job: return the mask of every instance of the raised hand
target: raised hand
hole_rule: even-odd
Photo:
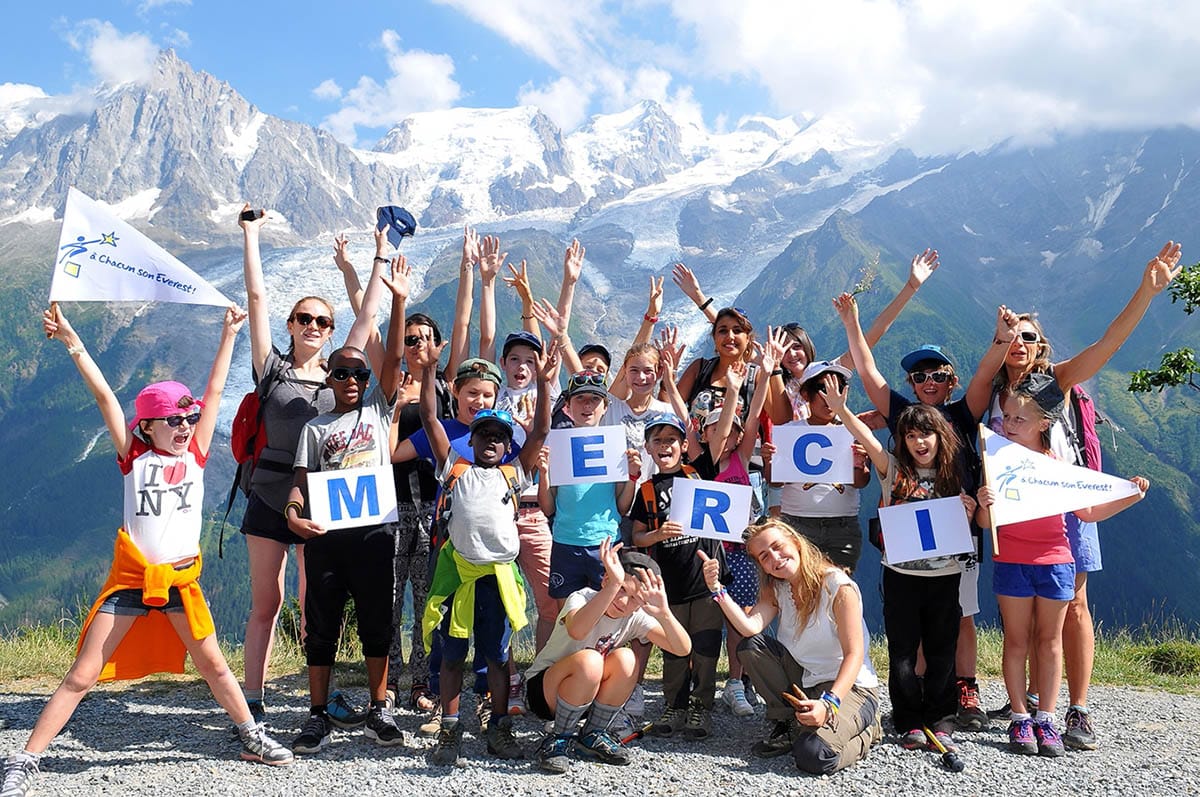
[[[697,305],[702,304],[701,293],[701,289],[698,280],[692,271],[682,263],[675,263],[672,269],[672,279],[674,284]]]
[[[768,327],[766,342],[763,347],[762,366],[767,377],[780,366],[790,346],[790,337],[782,327]]]
[[[479,236],[475,230],[468,226],[465,226],[463,235],[462,256],[461,267],[465,270],[469,270],[471,266],[479,262],[481,257]]]
[[[253,220],[245,220],[241,218],[241,214],[253,209],[250,203],[246,202],[239,213],[238,225],[245,231],[258,230],[269,220],[270,216],[264,209],[261,216]]]
[[[399,254],[391,261],[391,278],[384,276],[380,277],[385,286],[390,290],[397,299],[403,302],[407,300],[410,294],[411,286],[411,268],[408,264],[406,258],[403,254]]]
[[[642,607],[648,614],[656,619],[661,619],[670,614],[670,610],[664,583],[662,577],[645,568],[638,568],[635,572],[639,582],[640,596],[643,603]]]
[[[908,285],[917,291],[939,266],[938,253],[935,249],[927,249],[922,253],[914,256],[911,262]]]
[[[555,306],[545,298],[530,305],[530,312],[540,324],[544,327],[551,338],[556,340],[566,333],[562,317]]]
[[[670,358],[672,371],[678,366],[682,359],[686,350],[686,344],[679,342],[677,327],[671,326],[660,330],[660,339],[656,342],[660,352],[660,358]]]
[[[375,257],[384,258],[386,254],[389,244],[387,233],[388,229],[385,225],[384,229],[379,229],[377,225],[372,231],[375,244]]]
[[[534,301],[530,284],[528,277],[526,260],[522,259],[519,271],[512,264],[508,264],[508,268],[512,276],[503,277],[504,283],[515,290],[523,304],[528,305],[533,304]]]
[[[484,236],[481,242],[479,264],[481,279],[488,283],[494,281],[507,257],[507,252],[500,253],[500,239],[496,236]]]
[[[561,351],[557,340],[552,340],[544,355],[541,358],[541,362],[538,373],[541,380],[548,382],[553,378],[559,366],[561,358]]]
[[[575,283],[579,280],[581,273],[586,250],[577,239],[573,239],[572,243],[567,249],[564,257],[563,272],[563,282]]]
[[[833,299],[833,306],[843,324],[847,326],[858,321],[858,311],[856,299],[849,293],[845,292]]]
[[[230,305],[225,311],[223,322],[224,328],[235,334],[241,329],[248,316],[247,312],[243,309],[234,305]]]
[[[1020,322],[1018,315],[1004,305],[1000,305],[997,310],[997,314],[995,334],[995,340],[1012,342],[1017,336],[1017,328]]]
[[[623,546],[621,541],[614,542],[611,538],[607,538],[600,543],[599,557],[605,571],[609,584],[614,584],[618,588],[624,584],[625,578],[625,572],[620,561],[619,553]]]
[[[697,550],[697,556],[702,562],[702,572],[706,585],[710,592],[717,592],[721,589],[720,576],[720,562],[710,557],[702,550]]]
[[[657,318],[661,312],[663,304],[663,284],[666,277],[658,277],[657,281],[653,275],[649,279],[649,285],[648,302],[646,316],[653,318]]]
[[[1183,267],[1179,265],[1181,257],[1181,245],[1172,241],[1168,241],[1154,258],[1148,262],[1142,281],[1143,286],[1147,288],[1154,294],[1160,293],[1181,272]]]
[[[822,376],[823,388],[823,394],[831,412],[836,415],[845,409],[848,385],[844,386],[840,385],[837,375],[831,372],[827,372]]]
[[[59,340],[69,347],[80,344],[80,339],[61,310],[57,302],[51,304],[50,308],[43,312],[43,330],[47,338]]]
[[[733,397],[735,402],[737,396],[747,377],[748,367],[746,362],[740,360],[731,364],[727,369],[725,378],[726,384],[726,395]]]
[[[335,265],[339,270],[343,271],[352,270],[352,266],[347,256],[348,238],[344,233],[335,237],[333,257]]]

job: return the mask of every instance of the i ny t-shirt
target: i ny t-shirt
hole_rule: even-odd
[[[136,435],[126,456],[117,460],[124,480],[124,501],[123,526],[138,549],[150,564],[176,562],[195,557],[199,552],[203,497],[203,470],[207,456],[200,453],[194,435],[185,454],[177,456],[157,451]]]

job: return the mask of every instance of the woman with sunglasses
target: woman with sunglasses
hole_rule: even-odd
[[[1074,387],[1094,377],[1128,339],[1147,311],[1152,300],[1180,273],[1181,245],[1169,240],[1148,263],[1132,297],[1099,339],[1074,356],[1052,363],[1051,346],[1037,317],[1028,313],[1017,315],[1016,335],[1011,341],[997,337],[993,345],[1005,352],[1003,366],[994,377],[989,425],[997,432],[1002,431],[1001,394],[1018,386],[1031,373],[1052,374],[1064,396],[1070,397]],[[1094,629],[1087,597],[1087,574],[1102,569],[1097,524],[1083,522],[1068,512],[1066,526],[1076,566],[1075,594],[1069,604],[1062,636],[1070,701],[1063,740],[1067,747],[1083,750],[1095,750],[1097,741],[1087,707],[1087,693],[1094,662]],[[1072,400],[1065,401],[1059,420],[1051,428],[1051,449],[1063,461],[1094,466],[1085,459]],[[1037,683],[1031,660],[1030,684]],[[1030,694],[1030,703],[1036,708],[1037,694]]]

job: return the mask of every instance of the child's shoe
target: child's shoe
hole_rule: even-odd
[[[949,733],[940,730],[934,732],[934,736],[944,749],[948,752],[958,752],[958,747]],[[929,742],[927,746],[930,751],[935,752],[940,752],[935,744]]]
[[[1065,753],[1063,740],[1054,725],[1053,719],[1046,719],[1033,722],[1033,731],[1036,741],[1036,750],[1038,755],[1048,757],[1061,757]]]
[[[793,744],[799,730],[798,725],[794,719],[776,721],[767,737],[755,743],[750,750],[753,755],[760,758],[773,758],[792,752]]]
[[[572,739],[570,735],[562,736],[549,732],[540,743],[535,756],[540,768],[544,771],[551,774],[565,774],[569,767],[569,760],[568,756],[571,746]]]
[[[1072,705],[1066,713],[1066,731],[1061,735],[1064,745],[1074,750],[1084,750],[1088,751],[1097,749],[1097,738],[1091,721],[1090,714],[1086,709],[1082,710],[1078,707]]]
[[[242,745],[241,760],[254,761],[273,766],[283,766],[293,764],[294,754],[282,744],[275,740],[266,733],[263,725],[255,724],[251,730],[243,732],[239,728],[239,735]]]
[[[1016,719],[1011,721],[1008,728],[1009,746],[1011,750],[1019,754],[1036,755],[1039,751],[1038,741],[1034,733],[1034,721],[1029,717],[1022,719]]]
[[[493,714],[491,696],[490,692],[483,694],[476,694],[476,700],[475,713],[480,729],[481,735],[485,734],[489,726]]]
[[[444,719],[437,735],[437,743],[431,754],[431,762],[437,766],[461,766],[465,763],[462,758],[462,730],[461,723],[456,721],[448,725]]]
[[[331,695],[326,707],[326,712],[330,723],[339,728],[346,729],[352,729],[360,727],[366,722],[367,716],[366,710],[353,704],[343,691],[337,690]]]
[[[684,725],[681,730],[683,736],[690,739],[699,740],[708,738],[711,734],[712,730],[711,709],[704,707],[698,698],[691,698]]]
[[[686,712],[683,708],[667,707],[657,721],[655,721],[651,727],[651,733],[660,736],[670,736],[683,727],[686,722]]]
[[[523,716],[526,710],[525,703],[525,684],[524,677],[519,673],[515,673],[510,679],[508,705],[508,714],[511,716]]]
[[[743,683],[740,679],[729,678],[726,683],[722,695],[723,701],[734,715],[740,717],[749,716],[754,713],[754,709],[748,701]]]
[[[500,759],[524,759],[525,753],[512,733],[512,718],[508,716],[499,718],[488,726],[486,734],[488,753]]]
[[[956,723],[962,730],[979,731],[986,729],[990,725],[989,714],[980,708],[978,685],[975,682],[960,678],[957,682],[959,696],[958,707],[956,713]]]
[[[292,749],[294,753],[307,754],[317,753],[330,742],[330,725],[326,712],[310,713],[310,715],[300,733],[294,741]]]
[[[928,743],[926,736],[921,728],[911,729],[900,737],[899,743],[905,750],[912,750],[925,749]]]
[[[25,797],[33,787],[34,781],[39,773],[38,758],[22,753],[16,753],[7,758],[2,786],[0,784],[0,797]]]
[[[629,755],[627,750],[621,745],[620,741],[607,730],[597,729],[583,733],[576,745],[577,752],[582,756],[593,759],[605,764],[624,765],[629,764]]]
[[[443,710],[439,698],[435,703],[434,707],[427,721],[422,724],[418,727],[418,735],[428,738],[437,737],[442,726]]]
[[[403,732],[396,726],[393,714],[386,706],[372,707],[369,711],[365,723],[364,735],[375,742],[379,746],[404,746]]]

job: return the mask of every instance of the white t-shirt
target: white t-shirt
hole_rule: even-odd
[[[341,413],[330,412],[315,417],[304,426],[296,452],[294,467],[316,472],[353,468],[386,466],[390,464],[389,434],[394,402],[384,395],[381,386],[377,384],[361,407]]]
[[[123,526],[138,549],[150,564],[177,562],[195,557],[199,552],[203,498],[203,471],[207,458],[200,453],[194,437],[184,455],[176,456],[157,451],[135,435],[125,459],[118,459],[124,482]]]
[[[472,465],[454,481],[451,496],[451,510],[448,526],[449,537],[455,549],[464,559],[474,564],[506,563],[516,560],[520,547],[518,533],[512,502],[518,499],[509,494],[511,488],[501,467],[484,467]],[[518,493],[529,487],[532,481],[522,467],[519,458],[510,463],[516,471]],[[438,477],[444,484],[457,458],[449,456],[438,473]]]
[[[896,572],[912,575],[930,577],[949,575],[962,572],[962,566],[958,556],[940,556],[923,558],[892,565],[883,562],[884,566]],[[936,471],[932,469],[917,468],[916,490],[922,500],[935,497],[934,491]],[[894,455],[889,452],[889,468],[887,478],[881,479],[881,490],[885,500],[889,500],[895,484],[895,478],[898,472],[898,464]],[[918,533],[914,527],[912,534]]]
[[[638,450],[642,459],[642,468],[638,483],[644,482],[657,472],[657,464],[646,454],[644,430],[646,418],[659,413],[667,413],[674,414],[674,410],[669,403],[656,399],[651,399],[647,409],[640,413],[634,412],[626,401],[610,395],[609,403],[600,425],[622,425],[626,430],[627,447]]]
[[[795,660],[804,670],[802,686],[807,688],[836,679],[843,660],[843,653],[833,612],[833,598],[842,586],[849,585],[858,593],[859,587],[842,569],[834,567],[826,571],[825,581],[817,605],[804,628],[798,628],[798,615],[788,582],[776,582],[775,595],[779,610],[778,641],[785,646]],[[880,683],[869,658],[869,633],[864,619],[862,623],[864,660],[855,681],[856,685],[866,688],[876,688]]]
[[[589,588],[583,588],[569,595],[558,615],[551,637],[525,673],[527,678],[545,670],[558,661],[584,649],[596,649],[604,656],[634,639],[648,641],[647,635],[658,626],[657,621],[640,608],[627,617],[613,618],[604,613],[584,639],[573,639],[566,628],[566,615],[580,609],[599,592]]]

